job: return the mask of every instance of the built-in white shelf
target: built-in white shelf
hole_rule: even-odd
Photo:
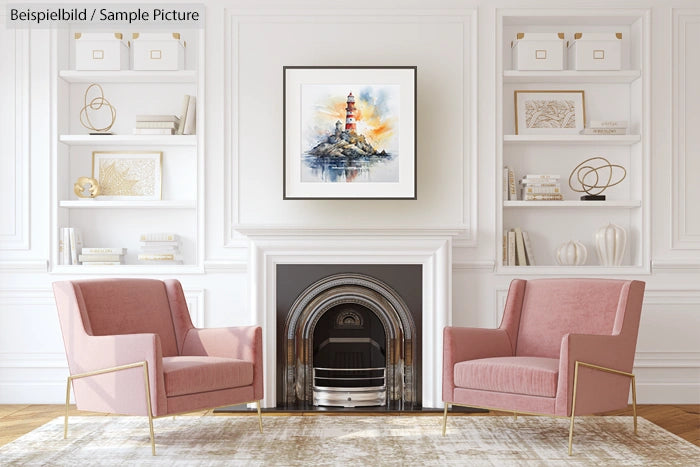
[[[110,71],[89,71],[63,70],[59,72],[59,77],[70,83],[135,83],[196,83],[197,77],[195,70],[161,71],[138,71],[132,70]]]
[[[614,83],[626,84],[630,83],[641,77],[641,70],[595,71],[580,71],[572,70],[550,71],[528,71],[506,70],[503,74],[503,83],[595,83],[616,84]]]
[[[121,265],[57,265],[53,267],[52,273],[57,274],[96,274],[119,275],[123,274],[134,275],[143,274],[147,275],[188,274],[201,274],[204,268],[194,265],[178,265],[172,264],[162,265],[140,264],[123,264]]]
[[[65,208],[78,209],[128,208],[129,209],[147,209],[156,208],[161,209],[165,208],[174,209],[196,209],[196,201],[192,200],[102,200],[95,198],[96,199],[74,200],[63,200],[59,202],[59,207]]]
[[[561,207],[562,208],[578,207],[597,208],[636,208],[641,207],[641,200],[616,200],[594,201],[570,200],[535,201],[514,200],[503,202],[504,207],[519,208]]]
[[[60,135],[59,141],[65,144],[73,146],[111,146],[118,145],[123,146],[127,145],[138,146],[196,146],[197,142],[196,135],[133,135],[126,134],[122,135]]]
[[[578,134],[566,135],[535,135],[529,134],[527,135],[503,135],[504,143],[562,143],[566,144],[617,145],[631,145],[641,141],[641,135],[582,135]]]
[[[606,266],[594,265],[568,266],[550,265],[544,265],[540,266],[500,266],[496,273],[507,275],[559,275],[572,276],[581,275],[585,276],[596,275],[614,275],[637,274],[644,271],[644,267],[639,265]]]

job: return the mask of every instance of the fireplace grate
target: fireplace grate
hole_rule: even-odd
[[[358,407],[381,406],[386,404],[387,387],[386,382],[386,368],[328,368],[314,367],[313,372],[313,404],[317,406]]]

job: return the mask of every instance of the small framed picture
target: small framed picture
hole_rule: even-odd
[[[345,66],[284,66],[283,71],[284,138],[283,159],[283,199],[416,199],[416,66]]]
[[[93,151],[92,156],[92,178],[96,179],[100,187],[101,193],[98,198],[104,200],[161,200],[162,172],[162,152],[152,151]]]
[[[515,134],[523,135],[528,134],[579,134],[584,127],[585,117],[584,90],[515,90],[514,94],[515,108]]]

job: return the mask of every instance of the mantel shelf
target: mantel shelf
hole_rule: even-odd
[[[196,209],[196,202],[193,200],[105,200],[96,199],[87,199],[83,200],[63,200],[59,202],[59,207],[77,209],[91,209],[114,208],[127,208],[131,209],[136,208],[148,209],[152,208],[185,209]]]
[[[199,274],[203,272],[203,268],[201,266],[189,264],[181,265],[175,265],[171,264],[163,265],[129,264],[124,264],[120,265],[58,265],[54,266],[51,272],[54,274],[92,274],[105,275],[103,274],[116,275],[124,274],[133,275],[142,274],[149,275],[174,274],[178,275],[187,274]]]
[[[615,145],[631,145],[641,141],[641,135],[582,135],[578,134],[564,135],[510,135],[504,135],[504,143],[562,143],[566,144]]]
[[[581,275],[585,276],[596,275],[615,275],[638,274],[648,272],[648,267],[640,265],[607,266],[595,265],[567,266],[553,265],[519,266],[501,266],[497,267],[497,274],[503,274],[520,276],[525,275],[561,275],[572,276]]]
[[[504,207],[530,208],[533,207],[537,208],[542,207],[564,207],[609,208],[629,208],[629,209],[641,207],[641,200],[616,200],[594,201],[568,200],[535,201],[514,200],[503,202]]]
[[[59,72],[59,77],[70,83],[91,83],[98,82],[102,84],[107,83],[196,83],[197,77],[195,71],[191,70],[165,71],[138,71],[132,70],[110,71],[91,71],[63,70]]]
[[[141,146],[195,146],[197,143],[196,135],[134,135],[125,134],[121,135],[61,135],[59,139],[61,143],[74,146],[106,146],[124,145]]]
[[[506,70],[503,74],[503,83],[599,83],[614,84],[618,83],[623,84],[631,83],[641,77],[641,70],[595,71],[582,71],[572,70],[550,71],[528,71]]]

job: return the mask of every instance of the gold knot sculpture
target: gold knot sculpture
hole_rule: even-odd
[[[80,122],[82,126],[94,132],[105,134],[110,130],[114,123],[116,118],[116,110],[104,96],[103,88],[99,84],[93,83],[86,90],[84,96],[84,104],[80,111]],[[90,111],[101,111],[104,108],[110,112],[110,121],[108,125],[103,127],[97,127],[92,121],[90,117]],[[99,95],[93,98],[88,101],[90,92],[94,87],[99,91]]]
[[[74,185],[74,191],[77,196],[81,198],[93,198],[99,195],[101,191],[99,184],[96,179],[87,177],[79,177],[77,181]]]
[[[581,200],[605,200],[605,195],[601,194],[608,188],[614,186],[622,182],[626,176],[626,169],[622,166],[618,164],[613,164],[605,158],[599,156],[586,159],[575,167],[570,174],[568,182],[569,186],[573,191],[587,194],[587,196],[582,196]],[[613,177],[617,168],[622,171],[621,175],[618,180],[613,181]],[[574,176],[578,185],[574,186]]]

